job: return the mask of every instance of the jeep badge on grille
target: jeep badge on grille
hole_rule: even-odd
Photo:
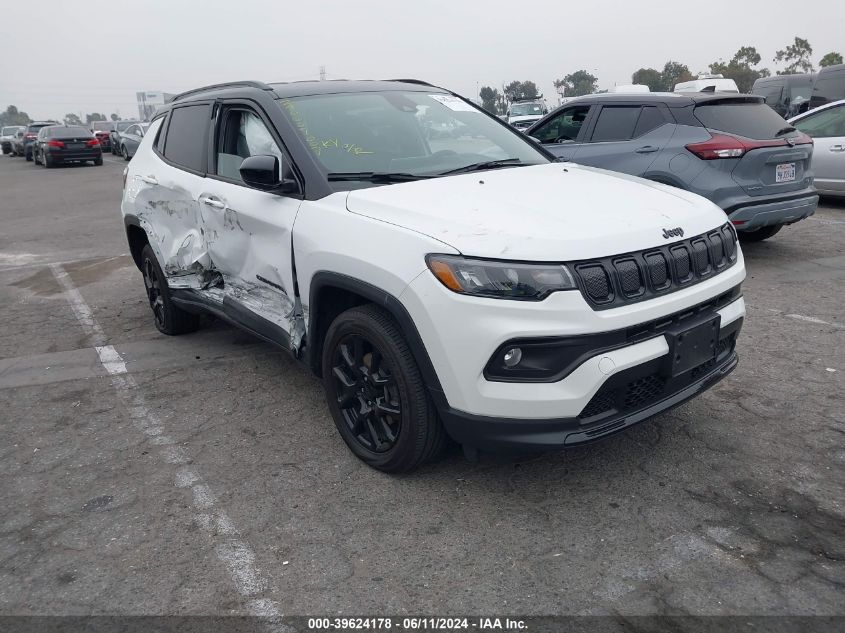
[[[667,239],[671,237],[683,237],[684,233],[683,229],[680,227],[669,229],[663,229],[663,237]]]

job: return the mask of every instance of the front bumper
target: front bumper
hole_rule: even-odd
[[[729,217],[738,231],[749,230],[756,230],[770,225],[789,224],[799,221],[814,214],[820,197],[814,191],[811,195],[791,196],[780,200],[754,203],[736,207],[728,212]]]
[[[660,385],[660,358],[635,367],[617,375],[612,384],[606,385],[599,397],[617,401],[618,409],[611,403],[611,408],[592,416],[544,419],[508,419],[477,416],[453,410],[441,411],[440,415],[449,434],[456,442],[485,450],[550,450],[592,442],[630,427],[680,405],[708,389],[735,369],[739,360],[731,342],[712,367],[697,368],[673,381],[665,381],[659,393],[652,389],[640,404],[624,408],[624,404],[632,392],[643,391],[643,385]]]

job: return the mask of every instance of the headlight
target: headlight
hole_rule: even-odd
[[[428,267],[441,283],[454,292],[476,296],[507,299],[540,301],[554,291],[577,289],[576,283],[567,268],[560,264],[539,264],[473,259],[448,255],[428,255],[426,259]]]

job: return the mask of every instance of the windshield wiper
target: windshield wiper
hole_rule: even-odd
[[[441,176],[455,174],[491,169],[502,167],[518,166],[523,164],[520,158],[507,158],[476,163],[455,169],[450,170],[440,173]]]
[[[408,182],[433,177],[426,175],[417,175],[409,173],[389,172],[334,172],[327,175],[328,181],[368,181],[376,183],[385,183]]]
[[[778,131],[775,135],[775,137],[778,137],[784,134],[791,132],[796,131],[796,128],[792,126],[786,126]]]

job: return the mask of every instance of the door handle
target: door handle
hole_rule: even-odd
[[[655,152],[659,150],[659,148],[655,146],[648,145],[636,149],[635,152],[638,153],[644,154],[645,153],[651,153]]]
[[[153,176],[141,176],[140,179],[144,182],[148,184],[154,185],[158,185],[158,183],[157,179]]]
[[[199,202],[212,207],[216,208],[221,209],[225,208],[225,204],[221,201],[215,198],[208,196],[203,196],[199,198]]]
[[[841,145],[834,145],[829,148],[830,153],[831,152],[845,152],[845,146]]]

